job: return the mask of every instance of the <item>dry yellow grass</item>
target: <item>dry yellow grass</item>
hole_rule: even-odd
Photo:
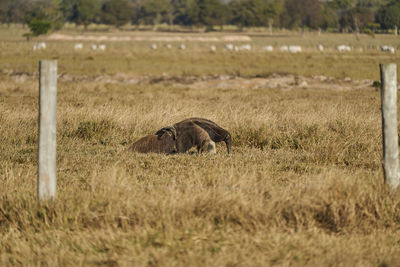
[[[113,84],[99,85],[93,82],[71,83],[66,82],[59,85],[58,112],[58,195],[56,203],[38,204],[36,200],[37,84],[33,80],[19,85],[2,76],[0,113],[2,142],[0,175],[3,188],[0,194],[0,249],[2,265],[106,264],[111,265],[299,265],[354,265],[358,266],[395,265],[399,262],[399,195],[390,193],[383,185],[380,164],[380,139],[379,94],[375,91],[350,91],[346,92],[297,90],[288,91],[268,90],[207,90],[164,88],[157,85],[147,87]],[[125,150],[134,140],[163,126],[194,115],[213,119],[233,133],[234,153],[228,156],[221,145],[217,155],[181,155],[173,156],[133,154]]]
[[[33,75],[21,80],[4,73],[0,75],[0,184],[0,266],[104,265],[117,266],[222,266],[298,265],[317,266],[397,266],[400,262],[400,192],[391,192],[384,186],[381,167],[381,127],[378,91],[370,90],[354,90],[346,91],[299,89],[290,90],[264,89],[253,90],[231,89],[201,89],[179,88],[158,83],[142,85],[96,82],[84,68],[78,72],[88,78],[77,82],[60,79],[58,90],[57,171],[58,185],[57,200],[52,203],[38,203],[36,197],[37,131],[38,100],[37,81]],[[219,144],[217,155],[143,155],[125,150],[133,141],[162,127],[191,116],[207,117],[232,132],[234,153],[227,155],[224,147]],[[21,53],[11,67],[16,71],[25,54]],[[37,67],[37,63],[25,66],[29,73]],[[111,60],[116,53],[105,56],[105,63]]]

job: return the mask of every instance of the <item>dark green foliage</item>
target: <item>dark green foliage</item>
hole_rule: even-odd
[[[354,0],[333,0],[331,3],[331,5],[335,7],[335,8],[340,10],[344,10],[348,9],[352,7],[354,3]]]
[[[100,2],[96,0],[78,0],[74,6],[73,5],[72,16],[72,21],[79,25],[83,25],[86,27],[91,23],[93,23],[98,22],[98,18],[100,13]]]
[[[383,29],[393,29],[400,26],[400,1],[396,0],[392,0],[389,4],[386,5],[381,7],[378,11],[376,16],[377,18],[377,22],[380,23]]]
[[[22,2],[26,11],[23,15],[23,23],[25,22],[29,24],[34,18],[39,20],[51,22],[51,27],[55,30],[61,29],[65,21],[62,13],[60,9],[59,2],[58,0],[40,0],[36,1],[22,0],[18,0]]]
[[[131,7],[127,1],[125,0],[112,0],[110,1],[105,3],[102,7],[101,21],[106,24],[113,25],[117,27],[119,27],[129,22],[131,17]]]
[[[302,27],[317,28],[321,25],[322,21],[321,7],[321,3],[317,0],[286,0],[285,5],[285,11],[282,16],[282,21],[284,22],[284,26],[290,28]]]
[[[199,19],[197,15],[199,12],[199,7],[196,0],[175,0],[174,3],[175,14],[175,18],[174,22],[177,24],[182,25],[198,25],[199,23]]]
[[[33,36],[38,36],[44,34],[45,34],[51,29],[52,25],[52,24],[50,21],[38,19],[34,18],[28,25]]]
[[[336,28],[338,24],[338,17],[336,12],[335,9],[328,5],[323,5],[322,8],[322,19],[321,28],[326,30],[327,29],[332,28]]]
[[[273,1],[251,0],[246,1],[235,1],[230,3],[231,11],[231,21],[232,23],[241,27],[256,26],[267,26],[270,21],[275,21],[275,25],[279,21],[279,17],[283,10],[283,1]]]
[[[223,25],[225,21],[224,20],[224,8],[220,1],[218,0],[198,0],[199,11],[198,15],[199,19],[199,23],[206,26],[208,30],[212,30],[213,26],[219,24],[219,25]]]
[[[381,83],[378,81],[373,81],[373,82],[372,86],[377,89],[381,87]]]
[[[147,0],[149,1],[144,1],[140,6],[137,16],[139,16],[137,18],[138,22],[144,23],[146,24],[153,25],[155,30],[158,24],[162,22],[166,15],[169,8],[170,3],[168,1],[164,0]]]
[[[63,14],[63,17],[68,21],[73,21],[74,13],[74,9],[75,5],[80,1],[78,0],[62,0],[60,4],[60,9]]]

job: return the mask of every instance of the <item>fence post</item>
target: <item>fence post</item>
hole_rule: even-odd
[[[38,159],[38,196],[39,200],[55,199],[56,195],[56,106],[57,84],[57,60],[41,60],[39,63],[39,136]]]
[[[397,101],[397,85],[396,64],[391,63],[389,64],[380,64],[381,86],[381,96],[382,118],[383,155],[383,167],[385,183],[389,185],[392,189],[396,189],[399,184],[399,165],[398,146]]]

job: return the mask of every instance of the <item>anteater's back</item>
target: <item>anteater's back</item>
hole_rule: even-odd
[[[160,138],[159,139],[157,135],[149,135],[142,138],[137,141],[128,148],[131,150],[141,153],[160,153],[171,154],[176,153],[176,148],[175,141],[172,137],[167,134],[165,134]]]

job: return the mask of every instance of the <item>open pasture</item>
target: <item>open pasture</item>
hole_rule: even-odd
[[[37,62],[42,59],[58,59],[59,69],[60,74],[91,76],[125,74],[142,77],[146,75],[157,76],[173,76],[177,77],[215,75],[228,75],[246,77],[264,77],[274,73],[288,73],[308,76],[315,75],[324,75],[328,77],[379,80],[379,63],[390,62],[399,62],[399,53],[392,54],[379,51],[381,45],[388,45],[400,50],[400,44],[395,35],[378,35],[374,38],[362,34],[358,41],[353,34],[323,34],[319,36],[314,33],[307,33],[302,38],[299,33],[279,32],[272,36],[258,33],[214,33],[196,34],[117,31],[95,31],[84,33],[68,28],[56,34],[72,37],[81,35],[86,36],[97,37],[99,41],[64,41],[50,36],[27,42],[22,36],[26,29],[16,28],[0,28],[0,56],[2,60],[2,71],[11,71],[33,73],[37,72]],[[236,45],[251,44],[252,50],[236,52],[223,50],[226,43],[232,43]],[[281,45],[300,45],[304,51],[296,54],[278,51]],[[249,37],[251,41],[237,42],[233,41],[221,41],[226,36],[231,37]],[[46,50],[32,51],[32,46],[41,41],[45,41],[47,46]],[[106,51],[92,51],[89,47],[93,44],[106,44]],[[335,47],[339,45],[347,45],[352,48],[352,52],[337,52]],[[143,41],[109,41],[115,38],[141,38]],[[261,49],[268,44],[274,47],[274,52],[266,52]],[[77,43],[83,43],[83,49],[75,51],[73,46]],[[185,50],[180,50],[176,47],[183,43],[187,46]],[[185,41],[185,38],[201,39],[205,41]],[[323,45],[325,51],[321,52],[316,48],[319,44]],[[216,45],[216,52],[210,52],[210,45]],[[152,41],[152,38],[165,40],[169,38],[173,41]],[[158,49],[152,50],[151,44],[157,44]],[[173,48],[166,48],[169,43]],[[180,37],[183,41],[177,41]]]
[[[392,193],[382,184],[380,94],[371,87],[359,90],[351,80],[346,90],[299,87],[296,82],[289,88],[195,88],[191,83],[213,75],[245,78],[268,77],[274,73],[288,73],[298,76],[324,75],[333,78],[328,81],[334,86],[344,78],[379,80],[379,62],[398,61],[399,56],[375,51],[341,53],[308,51],[297,54],[279,52],[267,54],[259,51],[210,53],[203,43],[188,43],[185,51],[151,50],[149,42],[131,43],[127,42],[107,43],[107,51],[73,50],[73,41],[48,41],[46,50],[32,52],[31,43],[3,37],[1,41],[0,108],[0,184],[0,265],[59,265],[162,266],[166,265],[191,266],[329,265],[358,266],[396,266],[400,261],[400,196],[398,192]],[[39,205],[36,195],[38,91],[37,71],[39,59],[56,58],[59,63],[57,126],[57,202]],[[125,150],[133,141],[162,127],[192,116],[209,118],[231,132],[233,140],[233,153],[227,156],[225,146],[218,144],[216,155],[151,155],[136,154]],[[259,46],[265,42],[258,37],[252,37]],[[297,38],[292,44],[304,42],[304,38]]]

